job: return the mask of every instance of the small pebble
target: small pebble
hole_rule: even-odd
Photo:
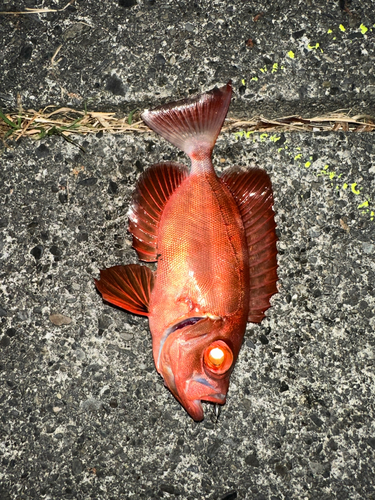
[[[121,333],[120,336],[122,340],[127,341],[131,340],[135,337],[134,336],[133,334],[124,332],[125,333]]]
[[[247,465],[251,465],[253,467],[259,467],[259,462],[255,454],[250,454],[245,458],[245,462]]]
[[[362,245],[363,251],[367,254],[373,254],[375,250],[375,245],[367,242],[363,242]]]
[[[85,186],[92,186],[96,184],[98,179],[94,177],[90,177],[92,178],[86,178],[78,182],[78,185]]]
[[[237,499],[237,492],[235,491],[230,491],[220,498],[220,500],[233,500]]]
[[[72,471],[74,475],[76,475],[81,474],[83,470],[83,466],[81,460],[77,458],[74,458],[72,461]]]
[[[3,347],[7,347],[9,346],[11,342],[9,337],[4,335],[0,340],[0,346]]]
[[[30,252],[36,260],[38,260],[42,257],[44,249],[43,250],[43,246],[39,245],[35,247],[30,251]]]
[[[52,323],[57,326],[68,325],[72,322],[72,319],[68,317],[61,314],[52,314],[54,315],[50,315],[49,318]]]

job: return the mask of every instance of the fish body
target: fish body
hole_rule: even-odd
[[[129,229],[133,236],[133,245],[140,259],[147,262],[158,261],[155,275],[145,265],[116,266],[101,272],[101,279],[95,283],[104,299],[135,313],[148,315],[152,337],[154,362],[166,385],[191,416],[198,421],[203,419],[202,401],[225,404],[231,374],[240,350],[248,320],[259,322],[269,306],[269,299],[276,290],[276,241],[271,184],[268,175],[261,169],[244,170],[238,167],[229,170],[221,177],[216,176],[211,159],[212,151],[229,106],[232,88],[228,85],[193,98],[166,105],[143,113],[142,118],[154,130],[187,154],[191,160],[190,172],[183,165],[168,163],[154,165],[141,176],[134,195],[129,215]]]
[[[230,347],[235,361],[239,351],[247,321],[249,302],[249,274],[248,255],[243,225],[238,209],[228,189],[217,177],[213,171],[190,175],[168,201],[161,218],[158,236],[158,268],[153,292],[150,299],[150,328],[153,335],[153,350],[155,365],[174,394],[197,421],[203,418],[200,399],[222,403],[228,388],[229,376],[219,377],[204,370],[203,354],[206,347],[216,340],[221,339]],[[191,317],[197,322],[182,328],[175,328],[180,324],[185,325]]]

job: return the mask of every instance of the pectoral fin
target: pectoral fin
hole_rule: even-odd
[[[124,266],[116,266],[100,271],[100,280],[95,280],[95,284],[102,296],[104,300],[120,307],[128,311],[136,314],[148,316],[149,312],[149,303],[154,281],[153,272],[145,266],[132,264]]]
[[[137,252],[139,259],[148,262],[155,262],[157,259],[157,235],[159,222],[165,205],[170,197],[188,175],[188,169],[183,165],[171,162],[166,162],[153,165],[143,173],[138,182],[136,190],[133,196],[131,207],[129,211],[129,230],[133,236],[133,246]]]
[[[249,322],[259,322],[264,318],[264,313],[270,306],[270,299],[277,291],[276,283],[278,278],[277,273],[277,250],[276,245],[277,237],[275,231],[276,225],[274,219],[272,186],[269,176],[264,170],[255,168],[243,170],[238,166],[227,170],[221,178],[231,192],[237,203],[244,225],[248,247],[250,272],[250,293]]]

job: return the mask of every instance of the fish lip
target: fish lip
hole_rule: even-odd
[[[226,400],[227,395],[220,392],[215,391],[215,389],[211,384],[207,383],[204,384],[198,380],[195,380],[195,382],[200,383],[203,387],[213,389],[213,391],[203,395],[199,397],[199,400],[212,402],[220,404],[224,404]]]
[[[189,405],[189,409],[185,408],[186,410],[192,418],[196,421],[200,421],[204,419],[204,415],[203,408],[201,400],[197,399],[198,400],[191,400],[191,405]]]
[[[219,404],[224,404],[226,400],[227,395],[220,392],[216,391],[214,386],[207,380],[202,377],[193,377],[193,378],[189,380],[196,383],[198,383],[207,390],[207,388],[212,390],[212,391],[199,397],[200,402],[201,401],[206,401]]]
[[[199,399],[190,400],[190,405],[186,406],[181,402],[186,410],[192,418],[196,421],[200,421],[204,419],[204,412],[202,402],[216,403],[222,405],[226,402],[226,395],[219,393],[214,394],[205,396]],[[220,398],[217,397],[220,396]]]
[[[205,401],[213,403],[222,404],[224,404],[226,401],[227,394],[218,393],[214,393],[212,394],[211,394],[204,396],[201,397],[201,401]]]
[[[223,404],[223,400],[225,403],[226,398],[226,394],[224,394],[220,392],[215,391],[215,387],[207,380],[202,377],[195,377],[190,380],[192,381],[201,384],[203,387],[212,389],[214,391],[206,395],[201,396],[199,399],[202,401],[207,401],[210,397],[209,401],[212,402],[216,402],[220,404]],[[214,401],[215,397],[219,399],[219,401]]]

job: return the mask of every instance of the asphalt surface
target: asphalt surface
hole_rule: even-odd
[[[153,134],[73,136],[85,152],[57,135],[38,141],[8,139],[0,157],[0,499],[143,499],[178,498],[194,500],[375,499],[374,359],[375,293],[375,147],[372,133],[291,133],[246,134],[220,134],[214,153],[214,165],[218,172],[233,164],[265,167],[273,182],[279,241],[279,292],[261,325],[248,325],[243,347],[231,379],[228,400],[217,419],[211,404],[205,404],[205,421],[195,424],[164,386],[154,367],[147,321],[103,303],[92,282],[102,267],[138,262],[126,230],[129,201],[140,172],[155,162],[172,160],[187,163],[185,156]],[[21,98],[24,109],[56,105],[128,113],[233,81],[234,95],[230,115],[248,117],[258,113],[273,118],[291,114],[310,116],[344,108],[359,114],[374,114],[375,86],[374,61],[375,17],[371,3],[334,1],[301,2],[171,2],[122,0],[118,2],[78,1],[59,12],[40,14],[0,15],[0,108],[15,111]],[[1,12],[37,7],[35,2],[2,1]],[[37,6],[62,9],[66,4],[61,1]]]

